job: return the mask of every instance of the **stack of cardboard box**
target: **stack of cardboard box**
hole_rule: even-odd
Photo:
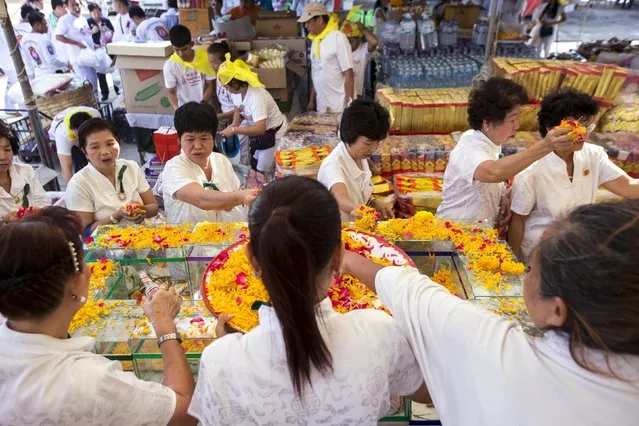
[[[179,18],[180,24],[186,26],[191,32],[194,39],[202,35],[209,34],[213,28],[212,22],[213,18],[213,13],[208,0],[199,0],[196,2],[191,0],[189,8],[179,8]]]

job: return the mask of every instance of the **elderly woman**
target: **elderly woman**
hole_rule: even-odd
[[[168,223],[196,223],[205,221],[216,222],[227,222],[246,221],[247,215],[246,205],[252,202],[258,190],[241,190],[239,180],[233,170],[231,162],[222,154],[213,152],[218,123],[215,108],[207,103],[190,102],[176,109],[174,122],[182,150],[181,154],[168,161],[162,175],[162,191]]]
[[[508,239],[515,253],[521,258],[528,261],[534,248],[545,230],[558,217],[581,205],[595,202],[597,190],[600,186],[621,197],[634,199],[639,197],[639,180],[631,178],[610,160],[603,147],[587,143],[587,136],[571,145],[568,149],[555,151],[533,164],[515,178],[512,191],[512,207],[513,216],[508,233]],[[552,129],[560,124],[562,120],[578,120],[591,129],[595,127],[593,123],[598,111],[598,104],[591,96],[572,90],[565,90],[548,95],[543,99],[539,116],[540,133],[544,136]]]
[[[155,331],[164,363],[164,385],[140,380],[133,373],[121,371],[121,365],[91,352],[96,342],[92,337],[70,337],[67,331],[73,318],[87,301],[91,271],[84,261],[80,218],[62,207],[47,207],[19,221],[0,227],[0,313],[8,319],[0,328],[0,416],[3,424],[44,424],[85,425],[96,424],[159,425],[196,424],[186,413],[195,384],[173,321],[180,309],[177,292],[161,289],[142,306]]]
[[[266,176],[272,176],[274,168],[275,145],[288,129],[288,122],[286,118],[280,111],[271,94],[267,91],[259,80],[257,74],[250,70],[249,66],[241,60],[230,61],[230,55],[226,55],[227,60],[219,67],[217,76],[218,82],[226,86],[231,94],[240,94],[242,99],[240,107],[235,112],[234,122],[222,132],[223,136],[228,137],[235,134],[249,136],[252,168]],[[244,126],[238,127],[243,119],[247,122]]]
[[[451,153],[444,177],[443,200],[437,212],[437,216],[451,219],[481,221],[486,219],[489,224],[499,227],[505,226],[510,218],[510,213],[508,207],[510,203],[504,182],[554,150],[568,149],[572,144],[572,138],[566,135],[569,129],[558,129],[550,131],[542,141],[524,151],[501,159],[501,146],[514,136],[519,128],[520,108],[528,99],[525,90],[518,84],[504,78],[491,78],[471,92],[468,108],[468,121],[471,129],[465,132]]]
[[[19,153],[19,145],[17,135],[4,121],[0,120],[0,225],[17,219],[16,213],[20,208],[41,207],[48,206],[50,202],[38,178],[30,165],[14,163],[12,158]]]
[[[66,206],[79,215],[86,235],[90,235],[98,226],[106,224],[119,224],[122,220],[134,223],[142,223],[144,219],[156,216],[159,208],[158,203],[153,195],[144,173],[136,162],[119,158],[120,150],[119,140],[111,124],[103,119],[94,118],[85,122],[78,130],[79,147],[88,158],[89,164],[73,176],[67,188],[65,198]]]
[[[317,179],[334,195],[338,203],[342,220],[351,222],[357,215],[355,211],[360,205],[370,205],[380,212],[384,217],[392,216],[392,210],[382,203],[372,198],[373,186],[371,179],[372,175],[367,160],[377,149],[380,141],[387,137],[390,126],[390,117],[388,111],[374,101],[358,99],[344,110],[340,125],[340,135],[342,142],[323,160],[319,170]]]
[[[487,425],[636,425],[639,414],[639,294],[638,242],[639,238],[639,200],[625,202],[582,206],[549,227],[532,255],[531,268],[525,278],[523,296],[530,317],[534,324],[545,333],[532,337],[511,321],[458,298],[414,269],[393,267],[382,268],[365,259],[347,254],[344,268],[376,291],[410,341],[443,424],[459,425],[480,423]]]

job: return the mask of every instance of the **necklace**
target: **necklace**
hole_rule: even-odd
[[[117,180],[119,181],[119,188],[118,197],[120,201],[124,201],[126,198],[126,194],[124,188],[123,181],[123,177],[124,173],[127,168],[127,165],[123,165],[119,171]]]

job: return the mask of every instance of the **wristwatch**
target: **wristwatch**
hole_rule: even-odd
[[[119,219],[118,221],[113,215],[110,215],[109,219],[112,224],[114,224],[114,225],[119,223]]]
[[[160,347],[162,343],[163,343],[170,340],[176,340],[181,344],[183,340],[179,332],[174,332],[176,333],[171,333],[164,335],[163,335],[158,338],[158,347]]]

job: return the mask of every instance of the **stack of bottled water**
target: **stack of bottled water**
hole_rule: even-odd
[[[444,46],[457,46],[457,30],[458,28],[457,21],[453,20],[445,20],[440,23],[439,32],[439,45]]]
[[[399,46],[402,51],[408,53],[415,51],[416,39],[416,29],[417,25],[411,14],[408,13],[403,16],[403,18],[400,23],[400,29]]]

